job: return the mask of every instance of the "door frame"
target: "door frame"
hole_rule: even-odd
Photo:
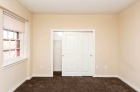
[[[53,59],[53,32],[92,32],[93,44],[92,42],[93,48],[93,63],[92,61],[93,69],[93,74],[92,75],[94,78],[95,74],[95,29],[51,29],[51,40],[50,38],[51,42],[50,40],[51,44],[50,42],[51,46],[50,49],[51,47],[50,51],[51,49],[51,53],[50,57],[51,63],[50,62],[51,66],[51,75],[53,78],[53,62],[54,64]]]

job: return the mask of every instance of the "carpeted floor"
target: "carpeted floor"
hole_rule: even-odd
[[[119,79],[117,78],[101,78],[85,77],[61,77],[61,74],[59,73],[54,73],[54,77],[46,78],[45,77],[43,78],[35,77],[30,80],[29,80],[24,83],[18,88],[14,91],[17,92],[136,92],[136,91],[126,84]]]

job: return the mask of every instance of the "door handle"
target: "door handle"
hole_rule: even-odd
[[[90,56],[92,56],[91,54]]]
[[[63,55],[62,55],[63,57],[65,56]]]

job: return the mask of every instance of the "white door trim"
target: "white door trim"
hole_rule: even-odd
[[[51,48],[50,46],[51,50],[51,57],[50,55],[51,61],[51,76],[53,76],[53,32],[92,32],[93,36],[93,63],[92,61],[93,65],[92,63],[93,67],[93,78],[95,75],[95,29],[51,29],[51,42],[50,40],[51,44]]]

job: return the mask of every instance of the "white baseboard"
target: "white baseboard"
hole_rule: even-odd
[[[55,69],[53,70],[57,72],[58,71],[63,71],[60,69]]]
[[[118,77],[118,75],[95,75],[92,77]]]
[[[132,83],[129,82],[123,78],[119,76],[117,77],[127,84],[133,88],[137,91],[140,92],[140,89],[132,84]]]
[[[49,74],[33,74],[32,77],[53,77],[53,75]]]
[[[24,83],[27,79],[26,78],[24,79],[20,82],[14,87],[8,92],[14,92],[20,85]]]
[[[29,80],[33,77],[31,76],[32,77],[27,77],[27,80]]]

